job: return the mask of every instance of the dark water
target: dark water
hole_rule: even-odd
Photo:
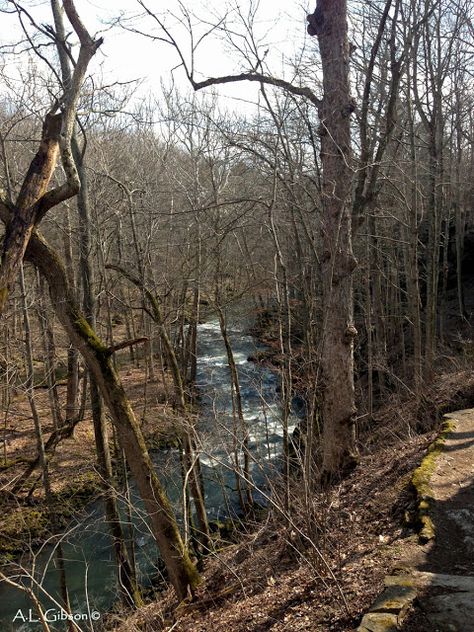
[[[221,519],[238,510],[238,499],[233,469],[234,459],[231,453],[234,441],[230,374],[217,320],[199,325],[198,374],[197,379],[201,396],[201,411],[199,427],[201,465],[204,479],[206,505],[210,519]],[[77,615],[77,629],[87,631],[100,628],[100,617],[110,610],[117,598],[116,575],[112,545],[105,522],[101,503],[95,501],[71,525],[62,542],[72,612]],[[277,388],[278,378],[273,372],[246,360],[259,347],[253,338],[245,333],[241,324],[228,329],[240,378],[244,417],[250,430],[251,472],[256,487],[253,491],[254,500],[264,503],[268,478],[279,465],[283,433]],[[29,620],[38,618],[28,598],[19,590],[0,583],[0,632],[23,632],[41,630],[40,623]],[[159,556],[138,498],[132,492],[134,509],[132,518],[137,562],[142,585],[150,585],[159,570]],[[65,623],[53,620],[60,617],[60,607],[44,596],[45,592],[55,596],[59,603],[58,574],[55,568],[53,547],[47,544],[36,555],[36,567],[34,576],[38,585],[35,591],[48,613],[49,624],[52,630],[65,630]],[[181,511],[181,482],[178,450],[171,449],[154,453],[153,458],[157,472],[163,482],[179,516]],[[123,501],[122,512],[126,521],[126,507]],[[294,416],[290,421],[290,432],[296,420]],[[26,575],[20,569],[17,576]]]

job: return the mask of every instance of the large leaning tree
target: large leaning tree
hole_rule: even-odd
[[[179,599],[183,599],[193,592],[199,577],[181,537],[173,510],[153,466],[140,428],[112,361],[113,348],[109,348],[100,340],[82,312],[70,287],[66,270],[59,256],[38,231],[39,224],[49,210],[77,194],[81,185],[71,147],[71,142],[80,94],[89,63],[102,41],[93,39],[80,19],[72,0],[63,0],[62,6],[80,44],[79,51],[70,80],[65,83],[63,93],[46,115],[39,149],[32,161],[16,196],[12,190],[0,191],[0,219],[5,226],[0,265],[0,317],[4,310],[24,259],[34,265],[48,284],[52,304],[58,319],[73,345],[82,355],[86,365],[96,381],[117,432],[118,439],[149,516],[152,530],[172,584]],[[49,189],[60,156],[66,180],[62,185]]]
[[[103,40],[94,40],[84,27],[71,0],[64,0],[64,9],[80,41],[80,50],[70,82],[59,99],[54,103],[44,120],[41,141],[37,152],[31,163],[15,200],[9,198],[9,191],[0,191],[1,201],[10,208],[10,215],[6,222],[0,261],[0,315],[4,310],[8,297],[16,281],[25,252],[33,231],[49,210],[77,194],[81,186],[71,151],[71,141],[81,89],[89,63]],[[58,160],[60,153],[66,178],[65,183],[48,191]]]

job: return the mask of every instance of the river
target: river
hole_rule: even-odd
[[[226,519],[230,513],[238,513],[238,501],[231,453],[233,424],[230,373],[218,322],[213,320],[199,325],[198,363],[197,380],[200,397],[200,412],[199,427],[201,465],[204,479],[206,506],[210,520]],[[100,618],[110,610],[117,598],[116,573],[111,539],[107,530],[101,503],[95,501],[70,523],[70,527],[64,535],[63,551],[72,612],[77,615],[77,629],[85,632],[99,629]],[[239,374],[244,416],[250,432],[251,467],[252,477],[256,487],[253,492],[254,501],[264,503],[273,469],[280,467],[283,431],[278,392],[278,376],[267,368],[248,361],[248,357],[264,347],[246,332],[246,321],[239,320],[237,324],[230,324],[228,329]],[[33,632],[41,629],[35,612],[25,593],[0,583],[0,631],[5,632]],[[141,583],[149,586],[159,572],[158,553],[138,498],[134,492],[133,524],[137,562]],[[51,630],[60,631],[67,629],[64,622],[53,620],[60,617],[58,606],[45,597],[44,593],[58,596],[58,574],[54,566],[53,546],[46,545],[36,555],[34,576],[42,588],[37,591],[44,609],[48,609]],[[178,450],[166,449],[152,454],[159,478],[165,482],[167,491],[180,515],[181,482]],[[290,419],[290,433],[294,427],[297,417],[293,414]]]

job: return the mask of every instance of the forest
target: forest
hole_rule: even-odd
[[[474,410],[474,338],[474,6],[471,0],[313,0],[308,6],[259,0],[193,3],[183,0],[117,0],[0,0],[0,632],[228,632],[317,632],[474,631]]]

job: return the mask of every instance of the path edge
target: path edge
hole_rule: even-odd
[[[457,426],[457,420],[453,413],[448,413],[443,416],[443,421],[439,432],[436,438],[429,446],[426,454],[419,465],[414,471],[411,478],[411,483],[416,495],[416,507],[415,526],[421,543],[425,543],[435,538],[435,528],[433,518],[433,510],[435,502],[433,491],[431,487],[431,479],[436,467],[438,458],[443,451],[446,441]]]
[[[431,479],[437,465],[438,458],[442,453],[447,440],[457,426],[458,420],[456,416],[456,411],[444,415],[438,434],[434,440],[428,447],[426,453],[420,464],[413,472],[410,483],[416,494],[416,516],[414,521],[420,542],[425,543],[435,538],[435,530],[433,515],[435,500],[433,491],[431,487]],[[385,576],[385,588],[377,598],[362,619],[356,632],[394,632],[399,630],[405,616],[416,597],[416,579],[409,574],[404,576]]]

